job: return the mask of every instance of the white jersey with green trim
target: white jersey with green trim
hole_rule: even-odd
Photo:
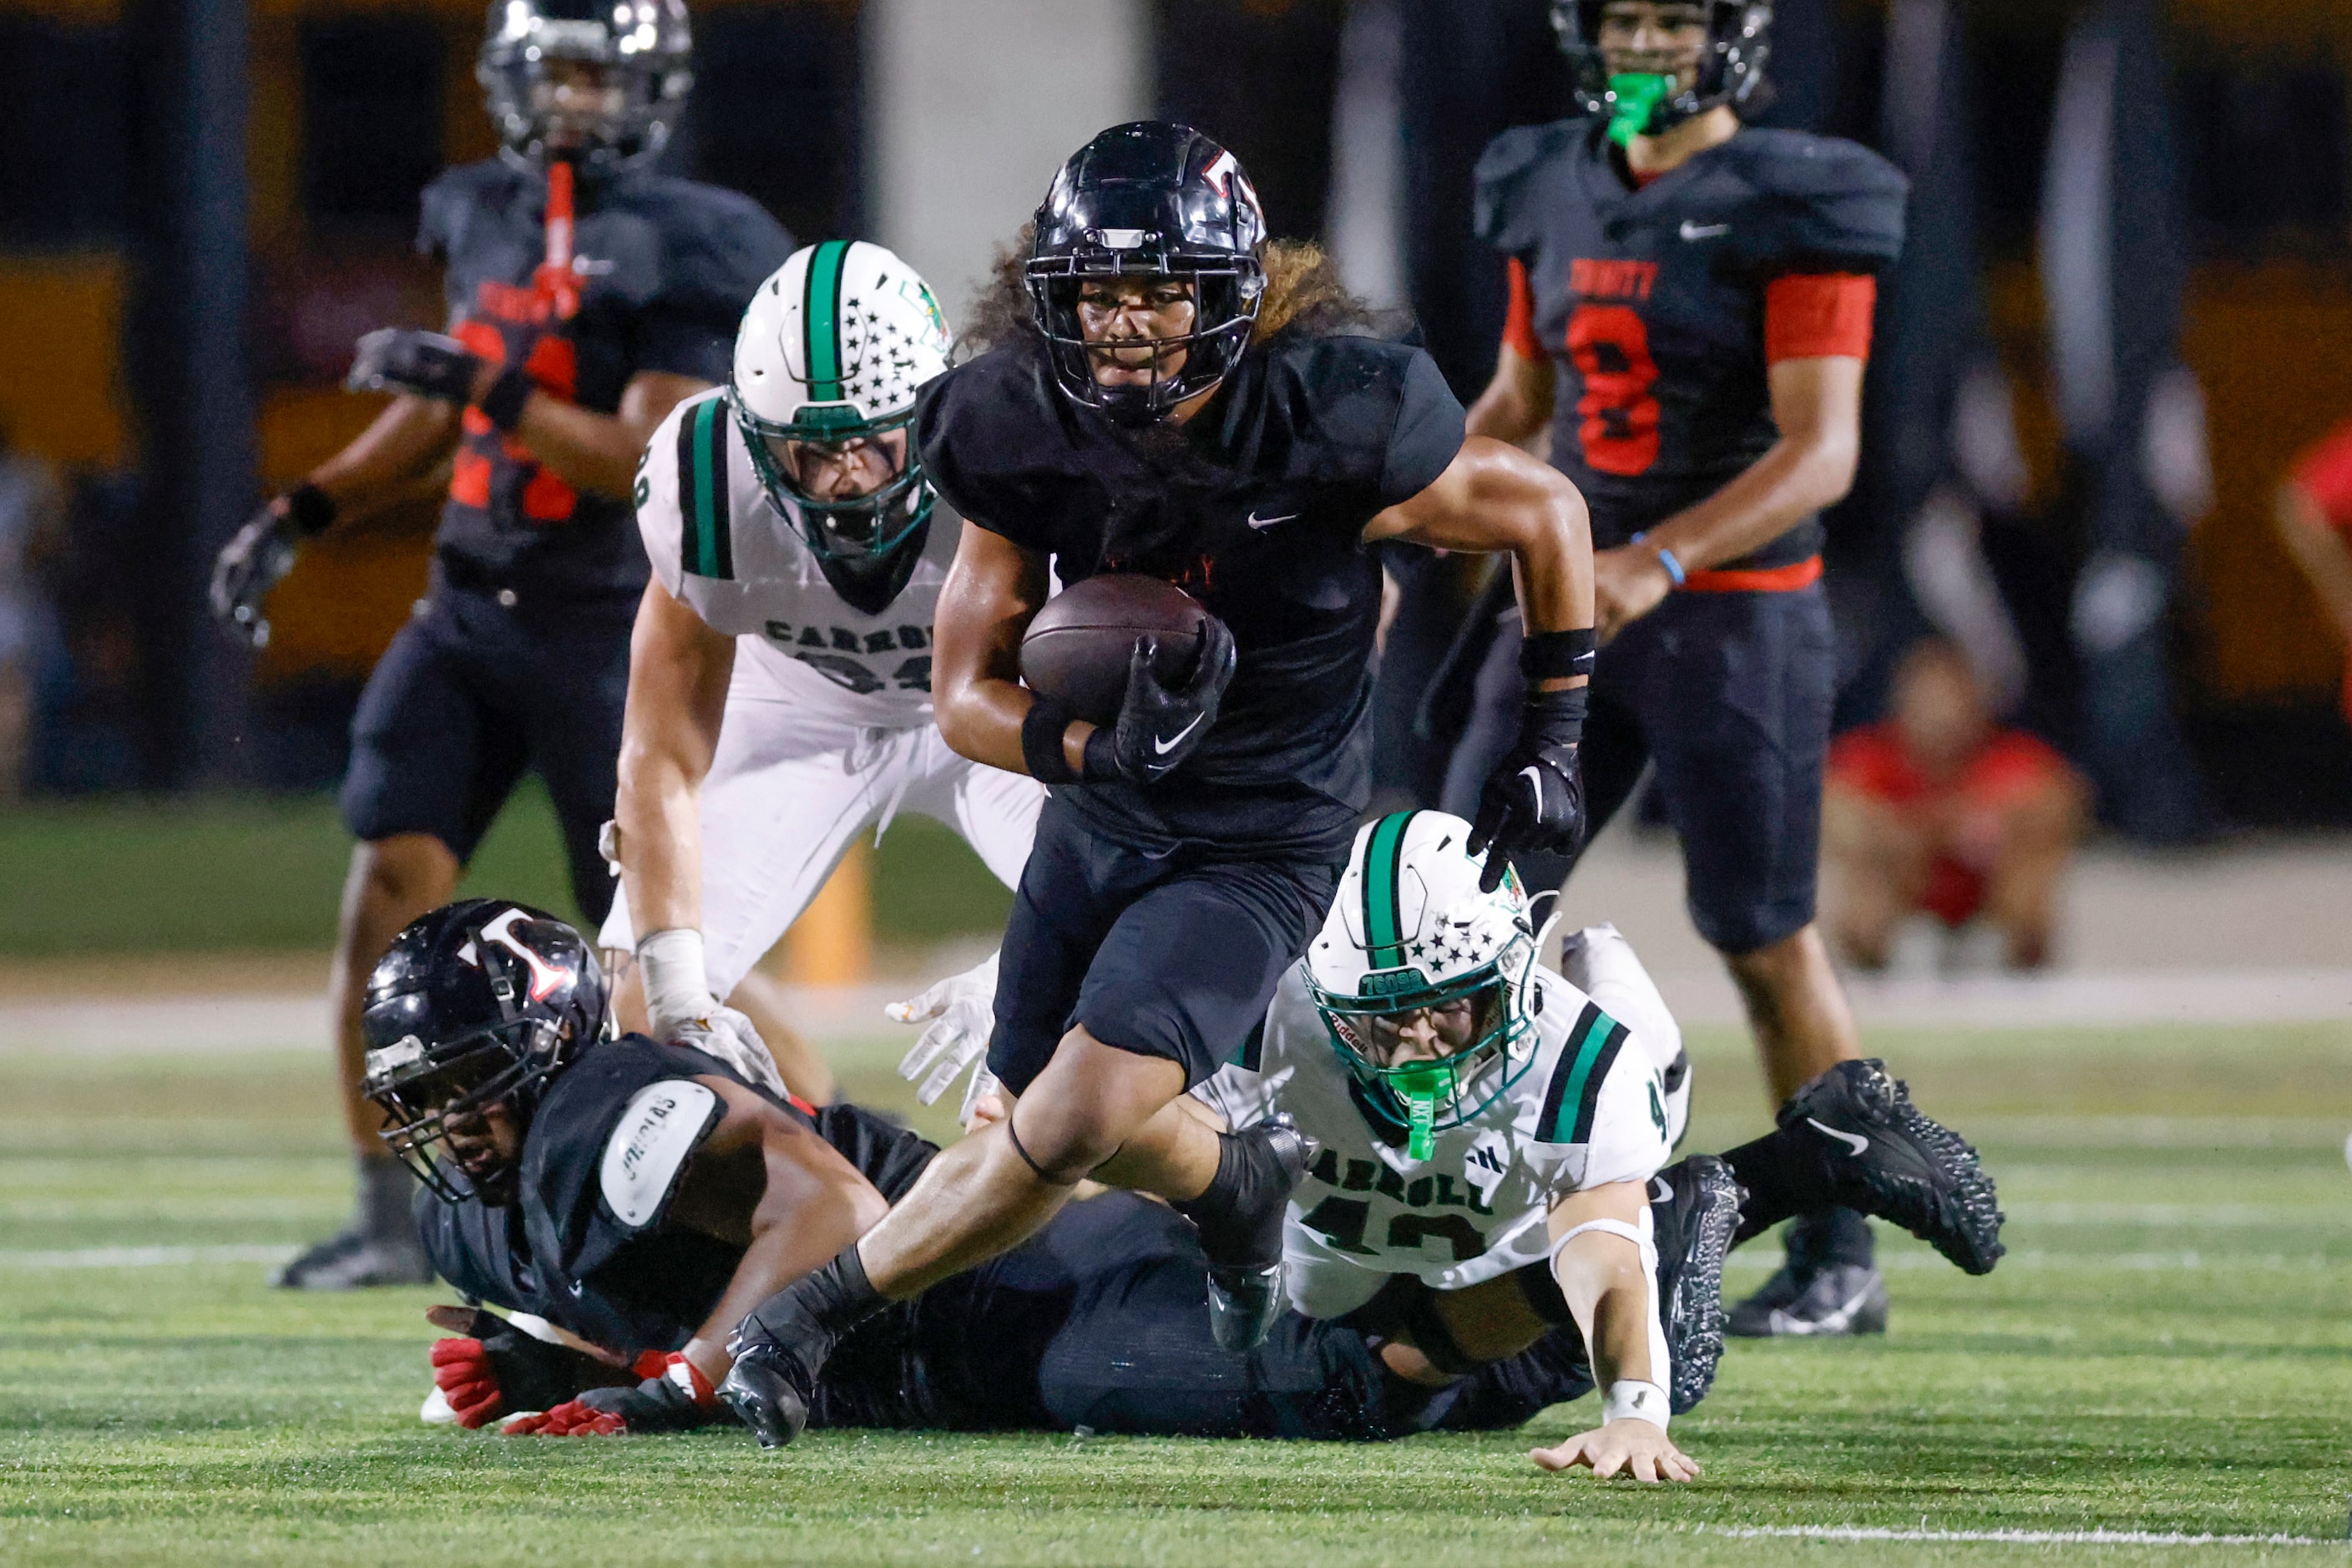
[[[879,615],[869,615],[845,603],[828,583],[793,510],[782,510],[760,482],[722,390],[713,390],[681,403],[657,428],[640,464],[635,491],[638,526],[656,580],[714,629],[740,637],[731,699],[782,701],[808,715],[861,726],[909,730],[931,723],[932,626],[936,602],[957,548],[961,522],[943,502],[935,502],[922,553],[904,588]]]
[[[1549,1257],[1548,1213],[1558,1197],[1580,1189],[1652,1177],[1672,1152],[1667,1095],[1652,1052],[1576,986],[1547,968],[1537,970],[1534,1059],[1472,1119],[1437,1131],[1429,1160],[1409,1160],[1405,1126],[1381,1115],[1340,1060],[1309,994],[1302,965],[1285,975],[1260,1033],[1194,1093],[1239,1128],[1286,1110],[1320,1146],[1286,1217],[1286,1252],[1296,1260],[1351,1265],[1381,1274],[1412,1274],[1434,1289],[1461,1289]]]

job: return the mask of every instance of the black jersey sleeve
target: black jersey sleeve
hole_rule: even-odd
[[[634,327],[633,361],[635,371],[667,372],[721,385],[728,379],[734,337],[742,314],[761,283],[791,256],[791,236],[752,199],[711,186],[678,182],[661,218],[664,249],[661,291],[638,316]]]
[[[485,195],[505,173],[500,166],[477,163],[448,168],[428,184],[420,195],[420,217],[415,248],[421,254],[445,261],[464,247],[467,226],[481,207]]]
[[[1503,132],[1488,144],[1474,170],[1474,226],[1477,236],[1504,255],[1527,258],[1536,250],[1540,239],[1539,216],[1534,209],[1532,188],[1537,169],[1570,143],[1586,125],[1581,120],[1570,120],[1542,125],[1516,127]]]
[[[1748,158],[1747,174],[1763,198],[1757,221],[1741,225],[1737,240],[1753,274],[1762,279],[1807,272],[1878,272],[1892,265],[1903,247],[1908,181],[1891,163],[1859,144],[1841,139],[1777,132],[1747,132],[1730,145]]]
[[[1398,407],[1381,471],[1379,494],[1383,508],[1399,504],[1421,493],[1444,474],[1458,454],[1466,437],[1466,413],[1430,355],[1415,349],[1410,354],[1399,389]]]
[[[1017,346],[993,350],[932,379],[919,391],[914,435],[927,477],[937,492],[960,516],[1028,550],[1047,553],[1053,544],[1033,522],[1043,513],[1028,477],[1036,446],[1055,430],[1054,410],[1039,408],[1038,375],[1034,355]]]

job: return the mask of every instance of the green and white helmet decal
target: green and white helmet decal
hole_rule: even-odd
[[[1470,823],[1446,813],[1422,811],[1391,814],[1360,830],[1330,913],[1305,959],[1309,988],[1340,1059],[1365,1090],[1364,1102],[1408,1131],[1410,1158],[1427,1159],[1434,1130],[1467,1121],[1507,1089],[1534,1061],[1533,1008],[1538,935],[1515,873],[1507,872],[1491,893],[1479,889],[1484,862],[1467,854]]]
[[[810,548],[832,560],[871,561],[895,552],[928,520],[932,500],[909,429],[919,387],[947,369],[952,338],[944,314],[926,282],[894,252],[868,242],[835,240],[803,248],[761,286],[743,319],[736,346],[728,396],[761,484],[786,516],[799,514]],[[847,450],[864,446],[889,454],[891,472],[879,488],[851,496],[816,493],[800,480],[795,454]]]

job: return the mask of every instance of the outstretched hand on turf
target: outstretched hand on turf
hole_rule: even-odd
[[[1686,1481],[1696,1479],[1701,1468],[1675,1445],[1666,1431],[1650,1421],[1628,1417],[1578,1435],[1551,1448],[1532,1448],[1528,1456],[1540,1469],[1556,1472],[1588,1467],[1598,1479],[1607,1479],[1622,1473],[1640,1482]]]

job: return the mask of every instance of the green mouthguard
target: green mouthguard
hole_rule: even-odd
[[[1437,1100],[1453,1089],[1454,1076],[1450,1064],[1444,1062],[1425,1062],[1391,1070],[1385,1075],[1390,1086],[1404,1101],[1408,1113],[1408,1158],[1416,1162],[1425,1161],[1434,1153],[1433,1121]]]
[[[1650,133],[1656,109],[1674,92],[1675,78],[1660,73],[1623,73],[1611,76],[1609,85],[1614,104],[1608,133],[1611,139],[1623,148],[1634,136]]]

